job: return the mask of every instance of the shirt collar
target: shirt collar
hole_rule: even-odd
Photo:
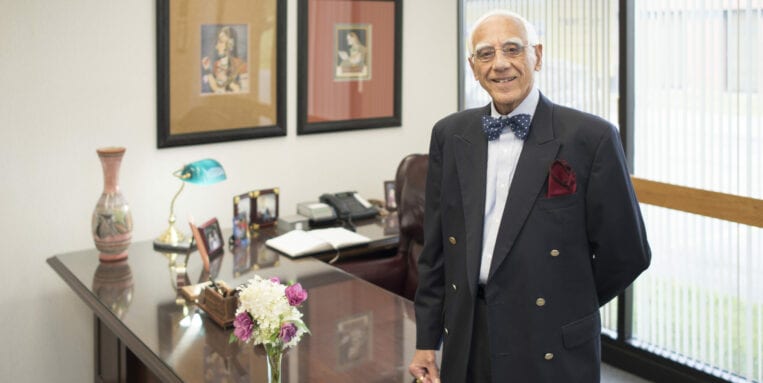
[[[539,100],[540,95],[539,90],[535,85],[533,87],[525,99],[521,102],[519,106],[509,113],[506,117],[510,117],[519,114],[529,114],[532,118],[537,107]],[[491,116],[495,118],[499,118],[504,116],[497,111],[493,102],[491,102]]]

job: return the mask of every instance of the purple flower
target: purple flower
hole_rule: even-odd
[[[296,284],[289,286],[285,289],[285,293],[290,305],[293,306],[298,306],[306,300],[308,296],[307,291],[303,289],[300,283],[296,283]]]
[[[272,277],[268,280],[270,281],[277,284],[280,284],[280,278],[276,277]]]
[[[279,337],[283,343],[288,343],[293,339],[297,332],[297,328],[295,324],[290,322],[288,323],[284,323],[281,327],[279,333]]]
[[[253,324],[251,316],[246,312],[242,312],[235,317],[234,322],[234,335],[242,341],[247,341],[252,335],[253,328]]]

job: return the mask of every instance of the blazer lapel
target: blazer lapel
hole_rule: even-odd
[[[486,107],[479,109],[469,121],[469,125],[462,130],[462,134],[455,135],[455,149],[458,177],[465,217],[467,274],[470,290],[476,289],[482,250],[485,199],[486,195],[487,147],[487,140],[481,128],[481,116],[490,114],[490,103]]]
[[[492,277],[498,267],[505,259],[513,246],[515,240],[530,212],[533,207],[539,191],[547,178],[549,166],[557,154],[560,144],[554,137],[552,115],[552,104],[541,94],[539,102],[534,115],[529,136],[523,147],[511,185],[498,234],[488,279]]]

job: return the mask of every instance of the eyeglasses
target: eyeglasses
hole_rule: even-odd
[[[523,54],[526,47],[531,47],[535,46],[532,44],[525,46],[518,44],[512,43],[503,45],[500,50],[505,58],[515,58],[520,56]],[[481,62],[486,63],[491,61],[495,58],[496,54],[496,49],[493,47],[485,47],[478,50],[472,54],[472,57],[475,58]]]

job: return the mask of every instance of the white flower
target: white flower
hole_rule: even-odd
[[[285,293],[286,286],[274,280],[266,280],[256,275],[244,286],[239,288],[239,305],[236,312],[237,315],[243,312],[247,313],[251,316],[253,325],[251,337],[247,341],[256,345],[260,344],[281,345],[284,349],[296,345],[304,333],[309,331],[302,320],[302,314],[297,308],[290,305]],[[285,344],[279,337],[282,326],[292,323],[297,327],[297,333]]]

